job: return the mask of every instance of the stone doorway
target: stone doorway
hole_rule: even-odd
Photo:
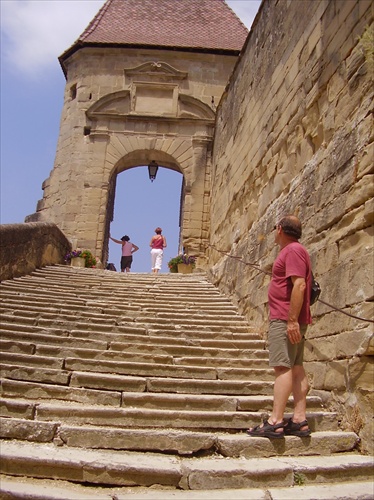
[[[181,202],[181,197],[183,186],[183,177],[181,173],[164,167],[159,167],[155,182],[150,182],[147,166],[142,166],[125,170],[117,175],[116,182],[113,219],[110,223],[110,235],[118,240],[124,235],[129,235],[131,241],[139,247],[139,251],[134,256],[131,272],[149,273],[151,269],[150,251],[149,242],[154,233],[154,228],[161,225],[164,235],[167,239],[167,246],[165,250],[161,273],[169,272],[167,262],[180,252]],[[108,262],[114,263],[118,271],[119,269],[121,246],[109,239],[108,252]]]

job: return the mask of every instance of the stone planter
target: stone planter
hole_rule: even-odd
[[[187,264],[181,263],[179,264],[178,265],[178,273],[187,274],[191,273],[193,272],[193,268],[192,264]]]
[[[74,257],[72,258],[71,259],[71,266],[76,267],[85,267],[85,259],[82,257]]]

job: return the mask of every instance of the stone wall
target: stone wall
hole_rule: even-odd
[[[47,223],[28,223],[24,224],[8,224],[0,225],[0,279],[1,281],[29,274],[37,268],[40,268],[48,265],[63,264],[66,253],[71,250],[71,245],[65,236],[55,224]]]
[[[272,231],[274,224],[286,213],[296,213],[302,220],[304,229],[302,240],[311,253],[314,273],[321,285],[323,300],[358,317],[373,319],[373,191],[373,123],[372,119],[373,75],[373,6],[371,0],[295,0],[291,2],[264,0],[219,107],[216,120],[212,172],[210,246],[208,250],[212,280],[239,305],[240,309],[265,337],[267,326],[267,288],[270,277],[247,264],[255,264],[269,271],[277,252]],[[364,450],[372,450],[373,358],[374,351],[372,341],[373,323],[348,317],[318,302],[313,308],[314,322],[307,335],[306,364],[313,389],[326,397],[331,408],[338,409],[344,427],[353,429],[361,435]],[[231,259],[221,252],[233,254],[238,259]]]

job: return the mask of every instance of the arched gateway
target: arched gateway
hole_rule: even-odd
[[[153,160],[161,166],[183,173],[181,228],[181,245],[200,258],[199,266],[204,266],[204,245],[209,234],[211,155],[215,118],[215,105],[219,102],[247,35],[248,31],[223,0],[108,0],[77,41],[59,58],[67,80],[55,164],[50,176],[43,184],[43,199],[38,202],[37,212],[27,217],[26,221],[53,221],[76,245],[91,249],[105,263],[108,251],[109,226],[113,216],[116,178],[119,173],[129,168],[148,164]]]

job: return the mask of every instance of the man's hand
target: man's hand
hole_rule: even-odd
[[[293,321],[289,320],[287,323],[287,334],[291,344],[296,344],[300,342],[301,341],[300,326],[298,322],[299,321]]]

